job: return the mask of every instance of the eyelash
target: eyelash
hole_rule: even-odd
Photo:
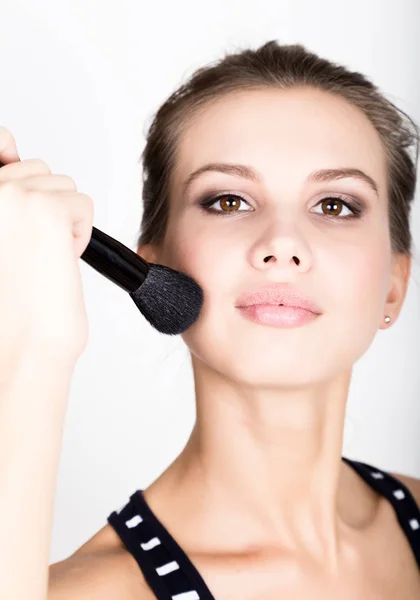
[[[233,211],[216,210],[209,207],[219,200],[225,197],[231,197],[238,198],[250,206],[248,202],[242,195],[235,193],[226,193],[225,193],[201,200],[197,203],[207,212],[224,216],[232,216],[235,214],[243,212],[252,212],[248,211],[232,210]],[[354,214],[343,216],[343,217],[331,215],[324,215],[326,219],[341,220],[349,220],[361,217],[364,211],[363,205],[357,205],[344,200],[340,195],[335,195],[333,196],[326,196],[319,201],[316,206],[329,199],[340,202],[346,206]]]

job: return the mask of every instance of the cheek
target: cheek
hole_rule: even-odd
[[[235,286],[240,285],[240,275],[243,270],[243,254],[237,244],[213,233],[204,233],[189,227],[189,235],[179,229],[176,237],[172,236],[167,246],[165,262],[170,267],[183,272],[194,278],[203,288],[205,295],[205,303],[216,303],[222,294],[227,295],[232,294],[235,298]]]
[[[384,316],[384,306],[389,282],[390,266],[389,249],[386,242],[382,244],[379,240],[375,246],[372,242],[348,248],[345,254],[335,254],[334,258],[322,257],[320,264],[329,265],[319,279],[324,282],[325,294],[320,294],[325,300],[325,312],[327,317],[323,333],[324,345],[323,357],[326,362],[330,361],[331,372],[341,364],[351,366],[367,351],[374,339]]]
[[[369,243],[365,246],[361,244],[348,249],[345,255],[339,255],[338,260],[334,259],[331,269],[330,277],[325,278],[326,286],[330,281],[335,297],[332,301],[338,313],[341,306],[346,309],[349,318],[375,322],[378,315],[383,310],[390,270],[390,260],[387,245]]]
[[[179,269],[193,277],[201,286],[204,292],[204,302],[198,319],[182,336],[190,351],[204,362],[223,372],[226,366],[226,358],[221,346],[225,348],[228,356],[233,345],[241,343],[241,335],[240,324],[233,325],[236,316],[235,299],[245,284],[244,273],[249,273],[244,262],[244,252],[240,245],[216,235],[205,235],[200,234],[196,237],[190,236],[188,240],[184,239],[173,256],[173,260]]]

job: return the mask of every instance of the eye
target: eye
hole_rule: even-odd
[[[359,209],[355,206],[349,204],[339,197],[331,196],[322,199],[316,206],[321,206],[321,210],[327,209],[327,210],[331,209],[333,211],[329,214],[324,215],[330,217],[338,217],[341,219],[345,219],[352,218],[359,215],[360,213]],[[342,214],[342,207],[344,207],[349,213],[343,216]]]
[[[206,198],[198,203],[209,212],[222,214],[240,212],[245,212],[237,210],[242,202],[245,202],[249,206],[248,202],[241,196],[237,194],[225,193],[214,197]],[[209,208],[218,201],[223,209],[217,210],[213,208]]]
[[[320,213],[327,218],[331,218],[337,220],[345,220],[360,217],[364,211],[364,206],[359,202],[346,201],[338,195],[336,196],[327,196],[320,200],[315,206],[321,205],[321,209],[331,210],[330,214]],[[246,203],[249,207],[249,203],[239,194],[234,194],[228,192],[214,197],[206,198],[198,203],[207,212],[225,216],[231,216],[239,212],[252,212],[252,210],[239,210],[241,203]],[[343,206],[351,213],[346,215],[341,215]],[[220,202],[221,210],[216,209],[212,207],[216,202]]]

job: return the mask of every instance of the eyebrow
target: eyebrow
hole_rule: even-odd
[[[191,183],[195,180],[202,174],[206,172],[219,172],[244,178],[256,182],[261,183],[261,179],[257,172],[251,167],[246,165],[238,164],[216,162],[206,164],[190,174],[183,184],[183,188],[184,194]],[[314,171],[308,176],[306,181],[310,183],[318,183],[334,181],[344,178],[352,178],[360,180],[368,184],[375,194],[379,197],[378,187],[374,179],[360,169],[354,168],[338,168],[334,169],[323,169]]]

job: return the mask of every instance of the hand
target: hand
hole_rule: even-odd
[[[80,271],[78,260],[88,245],[92,234],[94,208],[92,198],[78,191],[73,179],[67,176],[53,174],[46,163],[38,159],[20,161],[14,138],[6,128],[0,126],[0,163],[4,164],[0,170],[0,373],[14,366],[23,352],[30,348],[40,352],[45,352],[53,359],[76,360],[85,349],[88,337],[88,323],[83,297]]]

